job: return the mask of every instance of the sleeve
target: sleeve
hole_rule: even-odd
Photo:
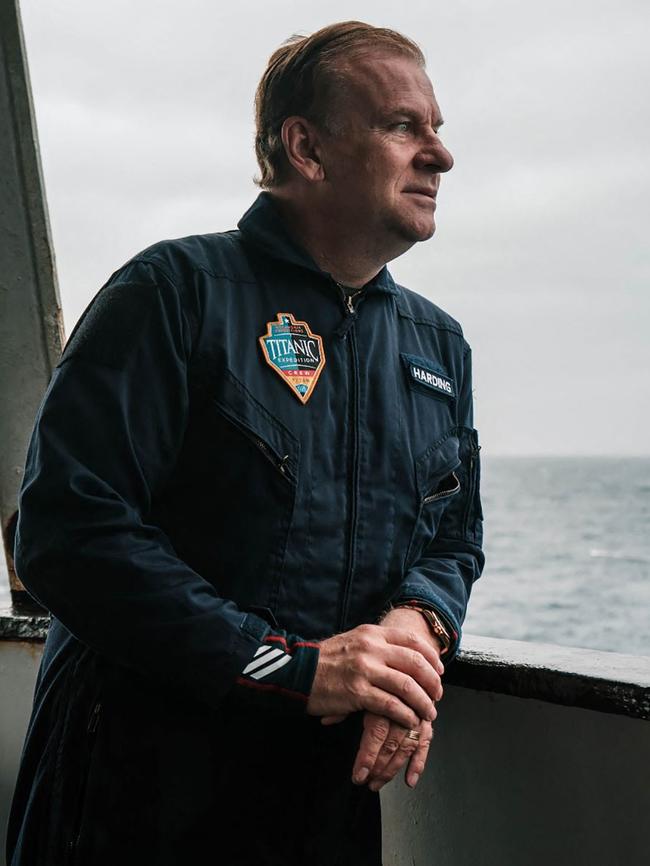
[[[173,284],[156,265],[137,260],[115,274],[97,296],[73,332],[39,409],[29,448],[20,505],[15,554],[16,570],[28,590],[81,642],[109,659],[214,707],[241,692],[247,700],[272,701],[304,712],[318,657],[318,646],[274,631],[257,615],[243,612],[178,557],[164,531],[148,519],[153,499],[170,478],[183,442],[189,406],[188,367],[192,349],[191,317]],[[255,680],[246,673],[275,635],[289,660]],[[264,684],[264,689],[247,688],[237,681]]]
[[[409,569],[397,595],[391,601],[394,606],[409,601],[416,601],[435,610],[445,625],[451,638],[451,646],[445,657],[446,664],[457,654],[461,637],[461,626],[464,619],[473,583],[480,577],[485,562],[482,550],[483,520],[480,498],[480,468],[478,434],[473,427],[473,412],[471,366],[471,351],[465,343],[464,372],[458,403],[458,429],[460,466],[455,470],[460,482],[460,491],[450,501],[444,512],[437,532],[420,557]]]

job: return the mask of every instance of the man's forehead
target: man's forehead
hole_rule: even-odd
[[[439,111],[431,82],[424,68],[413,58],[401,55],[369,52],[360,56],[351,58],[340,71],[346,80],[346,88],[357,104],[372,113],[398,111],[403,108],[415,110],[421,109],[425,106],[439,115]]]

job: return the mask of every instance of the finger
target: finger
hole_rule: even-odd
[[[369,787],[374,791],[379,790],[385,784],[393,779],[399,771],[415,753],[418,748],[420,741],[413,736],[414,732],[421,735],[422,725],[417,729],[407,731],[395,728],[393,734],[389,733],[385,743],[380,752],[377,760],[371,771]],[[422,723],[427,725],[431,723]]]
[[[387,718],[371,713],[365,713],[364,718],[364,728],[358,752],[353,765],[352,774],[353,781],[357,784],[361,784],[367,780],[370,775],[382,747],[392,727],[391,723]]]
[[[419,726],[421,719],[413,709],[393,694],[381,688],[370,685],[359,698],[359,708],[386,717],[391,721],[405,728],[414,728]]]
[[[388,626],[382,627],[385,639],[388,643],[416,650],[422,654],[436,671],[442,663],[440,661],[438,651],[431,646],[431,644],[414,632],[403,628],[398,628]]]
[[[442,699],[443,689],[439,674],[431,666],[426,658],[416,650],[390,645],[385,656],[386,663],[391,667],[410,676],[424,689],[431,699],[437,701]]]
[[[342,714],[338,715],[334,715],[324,716],[321,719],[321,724],[327,726],[337,724],[343,721],[347,718],[347,714]]]
[[[425,766],[428,756],[430,747],[434,734],[434,730],[431,724],[427,722],[422,724],[421,737],[417,747],[410,759],[406,773],[405,780],[408,786],[412,788],[416,786]]]
[[[422,719],[432,720],[435,714],[434,702],[414,678],[396,669],[380,664],[370,668],[368,678],[371,684],[387,693],[412,709],[419,720],[414,724],[402,720],[389,712],[383,712],[372,707],[366,708],[383,715],[387,715],[390,719],[403,727],[417,727]]]

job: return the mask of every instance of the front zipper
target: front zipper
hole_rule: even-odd
[[[357,524],[358,519],[359,449],[359,366],[355,332],[352,328],[357,315],[353,300],[364,290],[362,289],[349,295],[338,282],[333,281],[340,291],[347,312],[345,324],[339,335],[348,342],[350,354],[351,385],[350,406],[351,469],[349,533],[346,577],[341,598],[339,617],[339,631],[345,630],[348,613],[351,588],[355,569]]]
[[[359,411],[359,391],[358,358],[355,331],[351,330],[348,336],[348,344],[350,348],[352,379],[351,412],[351,477],[350,500],[350,524],[348,548],[347,574],[342,598],[339,629],[344,631],[348,615],[349,599],[355,566],[356,540],[358,516],[359,451],[359,431],[358,427]]]
[[[463,522],[463,535],[467,536],[469,529],[469,525],[473,502],[475,495],[476,482],[475,471],[475,464],[480,451],[480,446],[476,446],[472,443],[470,452],[469,473],[469,486]]]

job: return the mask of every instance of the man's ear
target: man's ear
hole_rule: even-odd
[[[325,176],[321,158],[320,135],[315,125],[305,118],[298,116],[292,116],[284,120],[281,131],[282,140],[288,162],[306,181],[313,182],[323,180]]]

